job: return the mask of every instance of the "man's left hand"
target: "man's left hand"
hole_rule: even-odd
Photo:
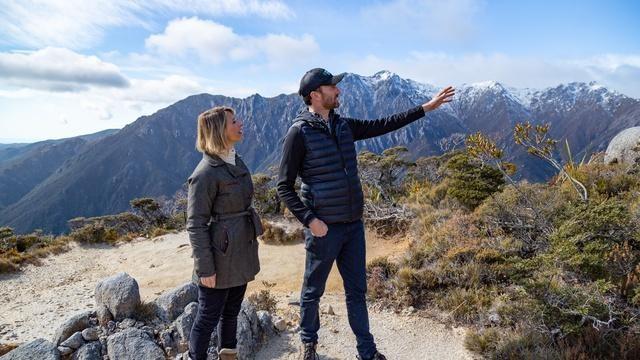
[[[425,113],[436,109],[445,103],[451,102],[453,97],[455,93],[455,89],[450,85],[442,90],[428,102],[422,105],[423,109],[424,109]]]

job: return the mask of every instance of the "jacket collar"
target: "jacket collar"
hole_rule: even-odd
[[[313,127],[328,128],[328,124],[319,114],[310,112],[307,108],[302,108],[294,120],[294,122],[304,121],[308,124]],[[329,117],[330,120],[335,120],[340,116],[333,111],[335,110],[330,110]]]
[[[215,155],[210,155],[205,153],[202,158],[210,165],[214,167],[225,166],[229,172],[232,176],[237,177],[242,176],[248,173],[248,170],[242,161],[239,155],[236,152],[236,166],[231,165],[227,163],[219,157]]]

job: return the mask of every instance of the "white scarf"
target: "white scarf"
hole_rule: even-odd
[[[233,165],[237,165],[236,164],[235,160],[236,152],[235,148],[231,148],[226,154],[224,153],[222,153],[218,154],[219,157],[226,162]]]

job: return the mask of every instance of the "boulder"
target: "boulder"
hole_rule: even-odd
[[[250,359],[255,357],[255,353],[259,350],[263,338],[259,321],[255,307],[251,302],[244,300],[242,304],[238,319],[237,337],[238,341],[237,344],[239,352],[238,354],[238,358],[243,359]]]
[[[120,332],[109,336],[107,340],[107,352],[110,360],[165,360],[165,355],[163,351],[146,332],[136,328],[128,328]]]
[[[97,307],[105,306],[117,322],[125,318],[132,317],[140,304],[140,298],[139,287],[137,281],[126,273],[119,273],[120,274],[104,279],[97,284],[95,290],[95,297]]]
[[[604,160],[606,164],[617,163],[632,165],[639,161],[640,161],[640,126],[628,128],[618,133],[610,142],[606,150]]]
[[[76,314],[68,319],[60,326],[58,328],[54,334],[53,343],[57,346],[59,345],[68,338],[75,333],[83,330],[91,326],[90,318],[94,313],[91,311],[87,311]]]
[[[99,341],[94,341],[85,344],[76,351],[72,356],[72,360],[104,360],[101,352],[101,345]]]
[[[52,343],[44,339],[38,339],[22,345],[0,357],[1,360],[32,360],[36,359],[41,360],[60,360],[60,354],[56,346]]]
[[[176,330],[177,350],[179,352],[187,351],[188,347],[189,336],[197,314],[198,304],[197,302],[192,302],[184,308],[184,312],[175,320],[173,324]]]
[[[156,315],[165,322],[170,322],[175,320],[184,310],[187,305],[193,302],[197,302],[198,294],[198,290],[197,286],[190,282],[164,293],[155,300],[156,308]]]

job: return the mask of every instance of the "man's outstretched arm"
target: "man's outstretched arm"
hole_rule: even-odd
[[[386,117],[374,120],[345,119],[349,125],[353,134],[354,140],[360,140],[369,138],[379,136],[398,129],[411,123],[425,115],[425,113],[436,109],[443,104],[451,101],[455,91],[453,87],[449,86],[441,91],[428,102],[404,112],[399,113]]]

